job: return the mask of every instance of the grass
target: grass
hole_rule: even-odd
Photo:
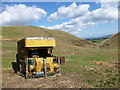
[[[57,46],[58,47],[54,49],[57,51],[61,51],[62,50],[69,51],[70,49],[73,50],[72,48],[74,48],[75,44],[74,42],[79,41],[81,43],[82,41],[83,45],[85,44],[89,46],[90,45],[92,44],[88,43],[88,41],[86,40],[81,39],[75,36],[65,32],[64,31],[56,30],[43,29],[43,28],[32,26],[5,26],[3,27],[2,28],[2,33],[3,39],[11,39],[15,40],[16,39],[20,39],[24,37],[32,37],[37,36],[35,37],[39,36],[38,37],[44,36],[42,37],[54,37],[56,40]],[[9,67],[11,67],[10,63],[8,63],[14,60],[15,60],[16,48],[17,48],[16,46],[16,42],[14,41],[4,41],[2,42],[3,46],[2,44],[3,56],[2,54],[3,58],[3,66],[4,68]],[[66,50],[64,49],[67,48]],[[89,44],[86,44],[87,43]]]
[[[93,44],[87,43],[89,42],[85,40],[85,41],[81,39],[62,31],[56,30],[49,30],[32,26],[16,26],[12,27],[3,27],[3,38],[16,39],[17,39],[30,36],[40,36],[55,37],[57,42],[57,46],[54,50],[54,55],[57,56],[64,56],[66,59],[66,63],[63,65],[61,65],[61,69],[66,72],[72,75],[74,72],[74,77],[77,79],[81,79],[78,81],[82,83],[85,82],[93,87],[104,87],[102,88],[117,87],[118,85],[118,78],[117,67],[106,65],[107,64],[114,64],[115,60],[117,60],[118,56],[118,50],[116,49],[101,49],[84,47],[83,48],[84,44],[91,45]],[[16,42],[14,41],[3,41],[2,44],[3,44],[2,47],[3,52],[2,55],[2,67],[5,68],[10,68],[11,66],[11,62],[14,61],[15,61],[15,56],[17,51]],[[102,61],[106,64],[98,65],[100,64],[96,64],[92,61],[98,61],[96,62]],[[77,42],[77,44],[81,44],[82,42],[82,45],[78,46],[75,45],[75,42]],[[60,54],[58,53],[59,51],[60,53]]]
[[[105,40],[96,46],[104,49],[108,48],[109,50],[110,48],[113,49],[113,48],[116,49],[114,48],[118,49],[118,38],[120,38],[120,34],[119,36],[120,32],[118,32],[118,33]]]
[[[87,84],[97,88],[101,87],[105,88],[114,87],[116,88],[118,85],[118,76],[117,71],[114,67],[110,67],[105,65],[100,65],[93,63],[93,60],[98,61],[104,61],[106,63],[110,61],[116,60],[117,58],[117,54],[115,55],[110,55],[109,53],[117,52],[117,50],[113,49],[100,49],[82,48],[71,48],[73,49],[65,48],[66,49],[61,48],[61,51],[59,48],[55,48],[54,51],[59,52],[64,52],[79,53],[77,52],[81,53],[77,55],[78,54],[55,54],[53,55],[60,56],[64,56],[66,59],[66,64],[62,65],[61,64],[61,69],[66,72],[73,74],[74,72],[74,76],[77,78],[80,78],[80,81],[78,82],[86,82]],[[2,62],[3,68],[10,68],[11,66],[11,62],[15,60],[16,48],[16,43],[11,41],[11,42],[4,41],[3,44],[3,57]],[[100,69],[100,70],[98,69],[99,67]]]
[[[10,68],[11,66],[11,62],[14,61],[15,61],[15,56],[17,47],[16,49],[16,42],[7,41],[3,41],[2,44],[2,67],[5,68]]]
[[[107,88],[114,87],[114,88],[118,87],[118,78],[117,74],[118,76],[117,68],[115,67],[113,67],[105,65],[107,63],[110,61],[117,60],[117,55],[116,53],[116,56],[112,55],[108,55],[107,53],[105,54],[106,53],[101,54],[101,52],[99,52],[103,50],[95,50],[97,51],[95,52],[90,53],[90,50],[89,53],[91,54],[79,55],[63,55],[61,56],[65,56],[68,61],[67,60],[66,64],[61,66],[62,70],[64,70],[64,71],[72,74],[73,73],[74,73],[76,77],[81,78],[81,81],[80,82],[84,81],[88,83],[86,84],[92,85],[93,87],[102,88],[100,87]],[[103,61],[105,64],[101,65],[93,63],[93,60],[98,61]],[[82,50],[82,51],[86,52],[86,49]],[[107,50],[107,52],[111,52],[111,50]],[[117,50],[115,51],[117,52]]]
[[[106,39],[102,39],[98,40],[88,40],[94,43],[98,43],[98,44],[105,40]]]
[[[90,62],[94,61],[92,60],[99,61],[109,61],[117,58],[117,57],[110,55],[112,56],[108,55],[106,55],[102,54],[104,55],[100,54],[94,54],[90,55],[61,55],[64,56],[70,61],[67,62],[68,64],[62,67],[64,69],[69,68],[68,71],[68,72],[71,71],[78,71],[81,66],[79,65],[86,66],[91,66],[95,63],[91,64]],[[75,70],[76,65],[77,67]],[[67,66],[68,65],[70,66]]]
[[[79,45],[84,46],[84,45],[88,46],[90,45],[94,45],[94,44],[87,41],[88,40],[81,39],[75,36],[63,31],[58,30],[54,30],[44,29],[39,27],[31,26],[4,26],[6,27],[2,27],[2,29],[3,33],[2,31],[3,38],[16,39],[20,39],[24,37],[54,37],[56,40],[58,44],[59,47],[59,45],[62,46],[66,46],[66,43],[69,47],[69,45],[73,45],[72,46],[76,44]]]

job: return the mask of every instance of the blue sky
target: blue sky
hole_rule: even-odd
[[[105,35],[114,34],[118,32],[118,26],[117,7],[117,3],[112,4],[110,3],[98,2],[100,3],[92,2],[33,2],[10,2],[4,2],[2,3],[3,11],[1,11],[0,16],[2,16],[2,24],[3,26],[10,25],[31,25],[45,28],[52,29],[58,29],[72,34],[82,38],[97,37]]]

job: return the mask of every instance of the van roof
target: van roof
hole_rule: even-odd
[[[24,39],[29,40],[55,40],[55,38],[49,37],[27,37]]]

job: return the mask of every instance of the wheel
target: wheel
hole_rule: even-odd
[[[15,73],[17,73],[18,69],[17,62],[12,62],[12,67]]]

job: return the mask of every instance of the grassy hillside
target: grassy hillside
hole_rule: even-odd
[[[58,30],[54,30],[44,29],[39,27],[31,26],[7,26],[2,28],[3,39],[20,39],[24,37],[42,37],[40,36],[45,37],[54,37],[56,40],[58,45],[56,45],[62,47],[66,46],[68,47],[72,45],[73,47],[73,45],[76,46],[88,47],[89,45],[89,47],[94,45],[93,43],[86,41],[88,40],[81,39],[75,36],[70,34],[63,31]]]
[[[103,41],[95,47],[101,48],[108,49],[106,48],[110,49],[114,48],[118,48],[118,38],[120,38],[120,32],[116,34],[107,39]]]
[[[18,75],[15,76],[11,69],[8,70],[3,68],[12,68],[11,67],[11,62],[14,61],[15,61],[16,49],[16,41],[13,41],[19,39],[20,39],[24,37],[42,37],[40,36],[49,37],[54,37],[57,41],[57,46],[53,51],[53,55],[60,56],[64,56],[66,60],[66,63],[63,65],[61,65],[61,70],[62,70],[61,74],[63,74],[61,76],[57,76],[55,80],[53,81],[52,82],[50,78],[47,78],[47,80],[43,80],[43,81],[46,87],[46,85],[53,85],[52,88],[60,86],[59,87],[65,86],[63,87],[65,88],[70,86],[67,85],[73,86],[73,88],[81,88],[79,87],[86,88],[92,88],[97,87],[110,88],[118,87],[118,70],[117,68],[118,50],[114,48],[109,49],[89,48],[91,47],[95,47],[96,44],[94,44],[86,40],[82,39],[79,38],[75,36],[59,30],[50,30],[32,26],[7,26],[2,28],[3,34],[2,49],[2,57],[3,75],[3,87],[17,87],[17,88],[21,86],[22,87],[27,87],[23,85],[26,85],[32,87],[30,88],[36,87],[34,88],[38,88],[38,85],[41,85],[40,87],[44,87],[44,85],[42,86],[39,79],[38,78],[38,83],[37,80],[32,79],[30,79],[35,81],[30,81],[36,83],[34,86],[32,82],[30,85],[29,81],[30,82],[29,80],[24,81],[24,79],[19,79],[21,78],[17,77]],[[58,82],[62,82],[66,79],[64,78],[68,78],[68,82],[62,83],[55,86],[55,82],[60,83]],[[57,82],[58,78],[60,78],[60,81]],[[50,83],[46,81],[51,81]],[[114,42],[112,41],[111,41],[109,42]],[[11,71],[12,73],[12,74],[10,73]],[[48,86],[49,89],[50,86]],[[22,83],[17,83],[20,82]]]
[[[59,51],[59,52],[63,50],[66,51],[73,50],[78,48],[89,47],[93,47],[96,45],[86,40],[82,39],[79,38],[75,36],[70,34],[63,31],[58,30],[54,30],[44,29],[39,27],[31,26],[4,26],[6,27],[2,27],[2,39],[3,37],[2,43],[3,55],[2,53],[3,59],[4,67],[9,67],[11,65],[10,62],[15,60],[15,55],[17,51],[16,50],[17,47],[16,46],[17,40],[25,37],[54,37],[56,39],[57,45],[54,50]]]
[[[98,44],[105,40],[106,39],[102,39],[98,40],[88,40],[94,43],[97,43]]]

